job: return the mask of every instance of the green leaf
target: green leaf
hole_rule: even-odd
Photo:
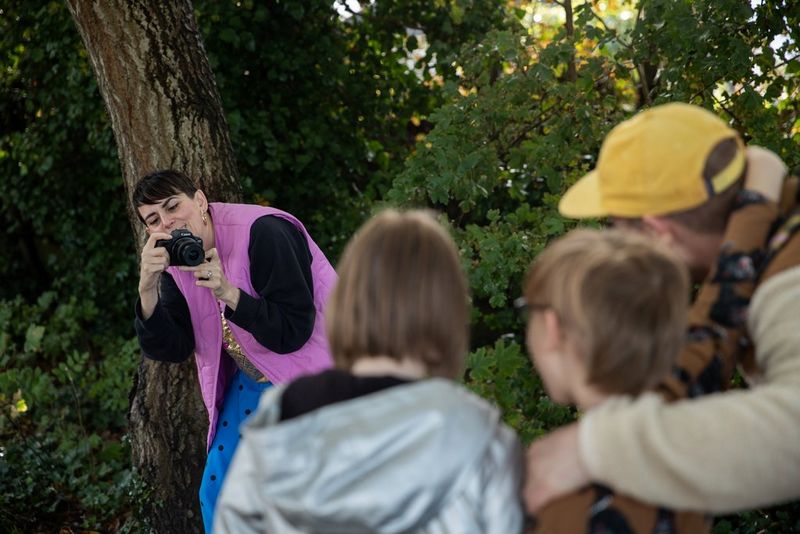
[[[238,37],[237,32],[233,29],[228,27],[223,29],[219,33],[219,37],[223,42],[230,43],[235,43],[238,41]]]
[[[800,60],[795,59],[788,62],[785,68],[785,72],[788,74],[792,74],[794,75],[800,73]]]
[[[42,341],[45,331],[45,327],[38,325],[29,325],[25,337],[24,350],[26,353],[35,352],[40,350]]]
[[[45,309],[49,308],[56,298],[57,294],[53,291],[48,291],[41,294],[37,302],[37,306],[41,309]]]
[[[547,231],[548,235],[552,235],[555,236],[563,234],[565,228],[564,221],[562,217],[555,215],[545,217],[544,226]]]
[[[479,350],[470,354],[468,358],[467,365],[471,377],[475,380],[485,380],[491,376],[491,372],[493,365],[491,358],[489,358],[485,350]]]
[[[472,152],[465,157],[461,162],[458,167],[458,174],[464,174],[473,169],[478,163],[481,159],[482,155],[478,152]]]

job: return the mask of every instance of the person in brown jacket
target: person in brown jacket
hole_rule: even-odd
[[[800,216],[796,178],[784,180],[786,168],[776,155],[757,147],[745,147],[738,133],[709,111],[687,104],[669,104],[648,109],[615,127],[604,141],[596,169],[579,181],[564,196],[558,209],[567,217],[610,217],[615,225],[634,228],[676,250],[700,286],[690,312],[688,334],[673,372],[660,386],[661,397],[644,396],[632,401],[611,402],[531,445],[525,494],[527,508],[535,512],[552,500],[576,490],[592,480],[646,501],[675,508],[724,513],[800,498],[800,356],[794,300],[783,296],[797,295],[796,281],[800,276]],[[751,383],[751,390],[726,391],[737,364]]]
[[[585,230],[575,230],[552,244],[535,259],[524,285],[524,306],[528,313],[526,336],[527,347],[548,394],[555,402],[574,405],[584,412],[590,412],[619,396],[637,397],[654,388],[669,372],[681,345],[686,326],[689,303],[689,277],[685,268],[670,250],[637,233],[620,230]],[[529,531],[538,534],[612,533],[650,533],[657,532],[700,533],[710,531],[710,520],[699,514],[677,513],[620,496],[599,485],[593,485],[552,503],[537,514]]]

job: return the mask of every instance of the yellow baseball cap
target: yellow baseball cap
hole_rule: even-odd
[[[573,185],[564,195],[559,204],[559,212],[566,217],[579,218],[608,216],[637,217],[678,212],[698,206],[729,187],[740,177],[745,167],[744,145],[738,133],[713,113],[698,106],[680,103],[671,103],[648,109],[617,125],[606,137],[602,144],[596,168]],[[708,157],[717,144],[728,139],[735,139],[739,149],[731,162],[714,177],[704,178],[703,173]]]

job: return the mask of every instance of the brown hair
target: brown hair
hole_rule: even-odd
[[[530,269],[524,285],[525,300],[534,308],[543,306],[553,310],[559,319],[565,334],[575,345],[586,366],[588,382],[606,393],[619,394],[637,394],[656,385],[669,370],[682,343],[685,333],[689,300],[689,284],[686,270],[669,251],[636,232],[620,230],[600,230],[578,229],[554,242],[537,257]]]
[[[347,246],[338,268],[339,280],[331,295],[326,311],[328,337],[337,366],[349,369],[356,359],[363,357],[386,356],[399,360],[407,358],[423,361],[431,375],[455,378],[462,370],[468,343],[468,290],[456,247],[452,239],[429,212],[415,210],[404,212],[386,210],[371,219],[356,233]]]

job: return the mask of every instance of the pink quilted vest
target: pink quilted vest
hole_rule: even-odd
[[[254,366],[275,384],[285,383],[305,374],[312,374],[331,367],[332,361],[325,332],[324,310],[329,294],[337,279],[334,269],[299,221],[291,215],[277,209],[255,205],[211,203],[209,207],[214,226],[215,242],[225,276],[234,285],[251,296],[258,297],[258,293],[251,285],[249,257],[248,251],[251,227],[255,220],[265,215],[278,216],[291,222],[306,238],[312,257],[311,267],[313,280],[314,300],[317,316],[311,337],[299,350],[286,354],[275,353],[260,345],[249,332],[228,321],[233,334]],[[195,340],[195,353],[201,390],[209,418],[207,448],[212,443],[226,388],[236,370],[236,364],[229,358],[221,358],[222,334],[220,311],[225,309],[225,304],[217,300],[208,288],[198,287],[191,272],[183,272],[174,266],[167,269],[173,277],[189,306]]]

